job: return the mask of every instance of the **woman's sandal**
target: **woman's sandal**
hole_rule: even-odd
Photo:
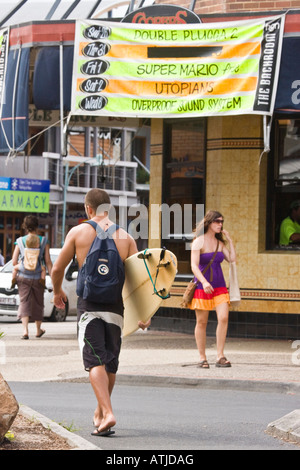
[[[221,357],[216,363],[216,367],[224,368],[228,368],[232,366],[231,365],[230,361],[228,361],[226,357]]]
[[[208,360],[204,360],[202,361],[198,364],[198,368],[200,368],[209,369],[210,367],[208,362],[206,361]]]
[[[45,330],[41,330],[40,334],[35,336],[37,337],[35,338],[40,338],[44,335],[46,331]]]

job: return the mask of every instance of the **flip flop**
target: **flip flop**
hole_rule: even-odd
[[[103,437],[107,437],[112,435],[115,434],[115,431],[112,431],[111,428],[101,431],[99,431],[97,430],[91,433],[92,436]]]
[[[44,330],[43,329],[39,335],[36,335],[36,338],[40,338],[44,335],[46,331]]]
[[[28,340],[29,338],[29,336],[28,335],[24,335],[20,338],[24,340]]]

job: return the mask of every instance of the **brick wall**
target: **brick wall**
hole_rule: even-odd
[[[260,11],[283,10],[295,8],[300,8],[299,0],[243,0],[196,0],[194,11],[199,15],[203,14],[222,13],[240,12],[247,11]],[[178,5],[189,9],[191,4],[191,0],[156,0],[155,4],[169,4]]]

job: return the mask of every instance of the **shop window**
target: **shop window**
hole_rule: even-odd
[[[173,252],[178,258],[178,275],[191,274],[190,263],[190,243],[192,239],[192,232],[195,227],[204,204],[205,191],[206,119],[178,119],[176,120],[165,120],[164,129],[164,163],[163,186],[163,203],[169,209],[166,214],[162,213],[162,245]]]
[[[0,218],[0,248],[4,257],[6,262],[11,259],[14,248],[14,243],[17,238],[21,235],[21,223],[23,222],[24,214],[14,214],[2,212]]]
[[[132,143],[132,148],[134,160],[138,163],[136,178],[137,180],[137,184],[149,184],[150,175],[147,169],[147,141],[146,137],[135,136],[135,137]]]
[[[269,155],[268,174],[268,196],[267,239],[267,249],[275,249],[297,251],[300,249],[300,243],[295,243],[287,245],[282,245],[280,238],[280,227],[282,222],[285,218],[290,216],[290,210],[291,206],[294,201],[300,200],[300,119],[288,119],[284,117],[275,119],[272,131],[271,151]]]

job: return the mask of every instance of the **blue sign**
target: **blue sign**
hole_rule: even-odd
[[[4,177],[0,177],[0,190],[10,190],[10,188],[11,178]]]
[[[23,178],[0,177],[0,190],[22,191],[33,192],[50,192],[50,180],[23,179]]]

